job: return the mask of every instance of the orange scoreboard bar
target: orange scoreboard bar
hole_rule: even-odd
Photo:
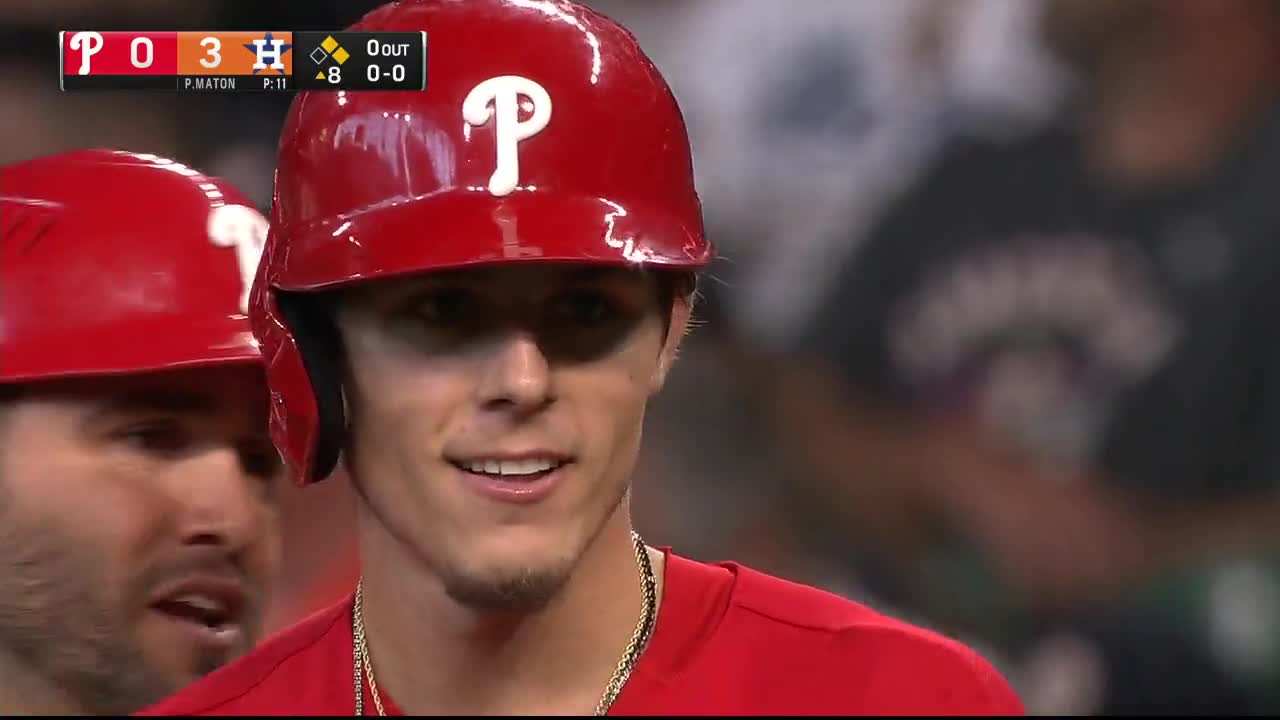
[[[146,90],[213,93],[314,90],[424,90],[426,86],[426,32],[301,32],[279,31],[243,32],[192,32],[62,31],[60,37],[61,90]]]

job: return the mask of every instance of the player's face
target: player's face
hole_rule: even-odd
[[[539,606],[558,589],[590,542],[621,507],[639,447],[646,402],[661,386],[688,317],[687,302],[666,300],[652,276],[626,270],[543,265],[464,270],[371,284],[346,295],[338,314],[348,368],[346,388],[351,438],[348,466],[378,522],[431,566],[452,598],[471,606],[514,609]]]
[[[279,557],[277,520],[271,485],[278,480],[280,462],[265,432],[265,390],[258,371],[246,367],[194,370],[118,379],[61,381],[26,386],[0,415],[0,667],[24,668],[72,696],[88,714],[124,715],[158,700],[249,649],[259,636],[266,587]]]

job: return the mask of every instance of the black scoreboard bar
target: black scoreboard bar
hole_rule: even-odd
[[[62,78],[62,90],[129,90],[228,93],[259,92],[287,92],[296,90],[297,86],[292,75],[262,75],[257,76],[239,75],[88,75],[84,76],[68,75]]]
[[[355,91],[378,90],[421,91],[427,88],[427,32],[344,32],[294,32],[293,86],[298,90],[338,90]]]
[[[62,90],[147,90],[209,93],[321,91],[423,91],[427,84],[427,32],[200,32],[64,31],[59,33],[60,86]]]

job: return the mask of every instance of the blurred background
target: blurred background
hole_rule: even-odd
[[[588,3],[630,27],[672,85],[686,113],[709,230],[725,256],[704,279],[698,326],[666,391],[651,413],[635,496],[635,520],[649,541],[706,560],[732,559],[850,597],[969,642],[1005,671],[1033,714],[1280,713],[1280,322],[1280,204],[1280,2],[1267,0],[596,0]],[[336,30],[378,4],[367,0],[6,0],[0,4],[0,163],[83,146],[106,146],[166,155],[236,182],[266,207],[287,96],[58,93],[57,30]],[[349,591],[354,571],[344,479],[285,494],[289,553],[272,620],[277,628]]]

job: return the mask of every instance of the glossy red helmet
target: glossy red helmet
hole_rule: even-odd
[[[713,251],[705,237],[685,124],[670,88],[627,30],[596,12],[566,0],[406,0],[377,8],[350,29],[357,31],[427,31],[428,85],[424,92],[310,92],[297,95],[283,128],[269,238],[250,310],[255,332],[263,345],[273,397],[271,425],[274,441],[305,482],[326,477],[336,464],[345,429],[333,323],[316,307],[312,292],[390,276],[493,263],[571,262],[622,265],[691,272],[709,263]]]
[[[0,167],[0,383],[18,383],[65,377],[126,374],[226,363],[261,362],[246,314],[249,288],[266,233],[266,219],[233,186],[162,157],[94,148],[45,157]]]

